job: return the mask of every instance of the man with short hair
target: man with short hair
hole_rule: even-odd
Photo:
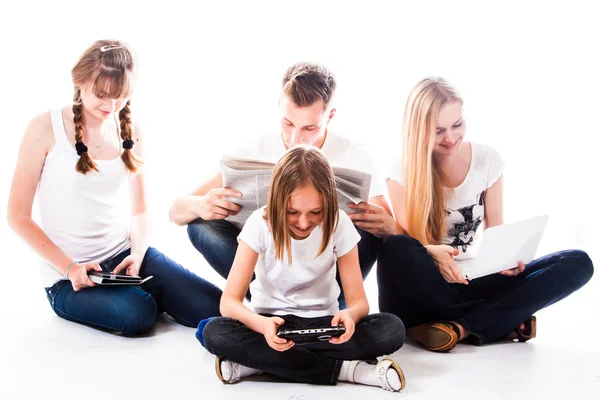
[[[373,161],[361,145],[329,131],[328,126],[337,111],[331,104],[337,84],[330,71],[320,65],[305,63],[297,63],[288,69],[283,78],[280,102],[281,120],[281,133],[266,135],[244,148],[233,153],[238,157],[276,162],[290,147],[302,143],[320,148],[332,166],[346,167],[368,173],[372,176],[369,200],[352,207],[361,213],[360,221],[354,220],[361,237],[358,247],[360,264],[363,280],[367,276],[377,258],[384,231],[395,229],[396,225],[384,196],[384,189],[377,177]],[[191,195],[178,197],[170,210],[170,219],[178,225],[188,224],[188,234],[192,243],[218,273],[226,279],[231,268],[237,248],[237,237],[240,230],[224,219],[240,210],[239,206],[222,198],[226,196],[241,196],[239,192],[223,187],[222,174],[218,173],[193,191]],[[342,293],[340,297],[340,308],[346,308]]]

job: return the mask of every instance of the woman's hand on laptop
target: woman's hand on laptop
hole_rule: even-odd
[[[523,272],[525,268],[525,264],[523,262],[519,262],[517,267],[499,272],[499,274],[507,276],[516,276]]]
[[[458,255],[458,250],[448,245],[429,245],[425,247],[434,260],[443,278],[449,283],[459,283],[468,285],[468,281],[463,277],[458,269],[454,256]]]

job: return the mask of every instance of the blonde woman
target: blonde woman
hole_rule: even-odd
[[[145,173],[142,161],[145,138],[130,108],[137,72],[135,53],[123,42],[115,40],[98,40],[83,52],[72,71],[74,96],[72,105],[47,111],[31,120],[23,138],[12,183],[8,207],[8,220],[11,227],[40,257],[42,279],[50,305],[58,317],[130,336],[148,330],[154,325],[158,313],[165,311],[181,324],[195,327],[202,319],[217,315],[221,292],[217,287],[202,279],[167,257],[148,244],[147,198],[145,191]],[[90,270],[154,277],[141,286],[98,286],[87,277]],[[32,219],[32,205],[37,192],[40,209],[40,224]]]
[[[220,305],[223,316],[212,320],[198,330],[197,337],[216,358],[217,375],[225,383],[233,383],[245,377],[263,371],[291,381],[334,386],[339,380],[380,387],[392,391],[400,391],[404,386],[404,377],[401,369],[391,358],[370,362],[364,361],[395,352],[403,345],[405,328],[398,317],[385,313],[368,315],[369,307],[362,282],[357,246],[360,236],[345,213],[339,210],[333,173],[323,154],[315,148],[301,146],[290,149],[276,165],[269,192],[267,206],[257,210],[249,218],[238,237],[239,245]],[[345,327],[345,334],[323,342],[300,344],[277,336],[277,328],[296,329],[322,328],[337,325]],[[336,260],[348,308],[340,310],[338,303],[340,288],[336,280]],[[242,303],[249,286],[253,294],[249,309]],[[252,281],[253,272],[257,277]]]
[[[409,96],[405,111],[403,155],[389,173],[388,188],[398,228],[407,234],[388,237],[384,243],[378,260],[379,310],[399,315],[406,325],[408,334],[433,351],[449,351],[460,341],[466,339],[475,344],[483,344],[508,337],[526,341],[536,336],[535,312],[564,298],[584,285],[593,275],[593,265],[587,254],[579,250],[559,251],[535,260],[526,265],[520,264],[509,270],[467,282],[459,273],[456,263],[474,256],[474,250],[483,230],[503,223],[503,163],[497,152],[489,146],[467,141],[465,137],[466,123],[463,117],[463,101],[455,89],[442,78],[427,78],[418,83]]]

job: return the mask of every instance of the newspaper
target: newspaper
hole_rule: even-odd
[[[242,207],[238,214],[227,218],[232,224],[241,229],[251,214],[256,210],[266,205],[269,188],[275,163],[265,161],[245,159],[228,156],[223,156],[220,162],[220,167],[224,186],[241,192],[242,198],[227,196],[223,198]],[[350,214],[356,212],[348,207],[348,203],[357,204],[368,200],[371,182],[371,174],[347,168],[332,166],[335,178],[338,196],[339,208]]]

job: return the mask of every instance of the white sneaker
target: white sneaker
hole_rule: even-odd
[[[402,370],[396,362],[389,357],[378,362],[372,362],[359,360],[351,361],[344,361],[344,363],[348,362],[346,371],[344,375],[340,374],[339,380],[374,386],[379,386],[387,391],[398,392],[405,388],[405,377]]]
[[[230,384],[238,382],[242,378],[260,373],[261,371],[252,368],[246,367],[238,363],[217,356],[215,362],[215,367],[218,378],[224,383]]]

